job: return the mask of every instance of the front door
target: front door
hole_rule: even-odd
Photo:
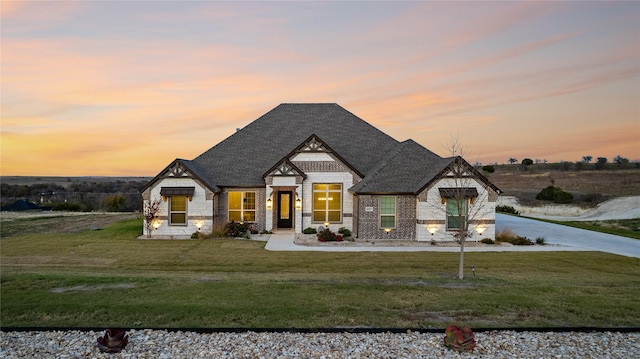
[[[278,228],[292,228],[293,224],[293,220],[292,219],[293,215],[292,210],[293,209],[292,204],[293,204],[292,197],[292,191],[282,191],[278,193],[278,222],[277,224]]]

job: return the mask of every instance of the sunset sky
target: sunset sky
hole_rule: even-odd
[[[279,104],[309,102],[335,102],[400,141],[410,138],[444,157],[450,155],[445,148],[457,137],[470,163],[506,163],[510,157],[575,162],[586,156],[640,160],[640,2],[314,2],[30,1],[16,2],[1,0],[1,175],[99,176],[154,176],[176,158],[192,159]]]

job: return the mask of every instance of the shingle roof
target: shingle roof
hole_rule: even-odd
[[[373,170],[369,172],[365,178],[350,189],[351,192],[363,194],[402,193],[408,193],[416,194],[425,184],[429,180],[438,174],[447,166],[451,163],[452,159],[442,158],[419,144],[412,140],[406,140],[400,144],[385,157],[378,164]]]
[[[398,145],[397,141],[340,106],[333,103],[325,104],[281,104],[191,161],[200,168],[209,181],[221,187],[264,186],[263,174],[313,134],[317,135],[339,154],[352,166],[365,174],[375,167],[386,154]]]

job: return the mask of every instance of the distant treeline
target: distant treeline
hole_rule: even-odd
[[[57,183],[41,183],[26,185],[0,183],[0,192],[2,207],[6,207],[18,200],[25,200],[47,209],[73,211],[96,211],[125,212],[140,211],[142,203],[140,191],[147,181],[124,181],[120,180],[108,181],[88,181],[71,182],[64,185]]]
[[[640,169],[640,160],[631,161],[619,155],[613,159],[613,162],[608,162],[607,158],[603,157],[598,157],[594,160],[592,156],[583,156],[582,160],[573,162],[567,161],[562,161],[554,163],[549,163],[544,159],[535,159],[526,158],[521,161],[515,158],[509,158],[509,164],[500,165],[496,163],[483,166],[480,163],[476,163],[476,167],[481,167],[487,171],[492,172],[491,168],[495,169],[504,166],[507,168],[515,166],[520,167],[526,171],[529,167],[544,170],[572,171],[597,170],[608,170],[631,169]]]

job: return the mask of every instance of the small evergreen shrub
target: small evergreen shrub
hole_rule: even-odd
[[[517,236],[511,240],[511,243],[514,245],[533,245],[534,243],[526,237],[522,236]]]
[[[505,205],[498,205],[500,206],[496,206],[496,212],[513,214],[515,215],[519,215],[519,213],[514,207]]]
[[[311,227],[309,227],[305,228],[302,232],[304,234],[315,234],[317,233],[316,229]]]
[[[495,244],[495,242],[490,238],[484,238],[479,242],[486,244]]]
[[[537,239],[536,237],[535,244],[540,245],[545,245],[546,243],[546,239],[543,237],[538,237]]]
[[[342,235],[342,237],[351,237],[352,235],[350,230],[344,227],[340,227],[338,231],[338,233]]]

